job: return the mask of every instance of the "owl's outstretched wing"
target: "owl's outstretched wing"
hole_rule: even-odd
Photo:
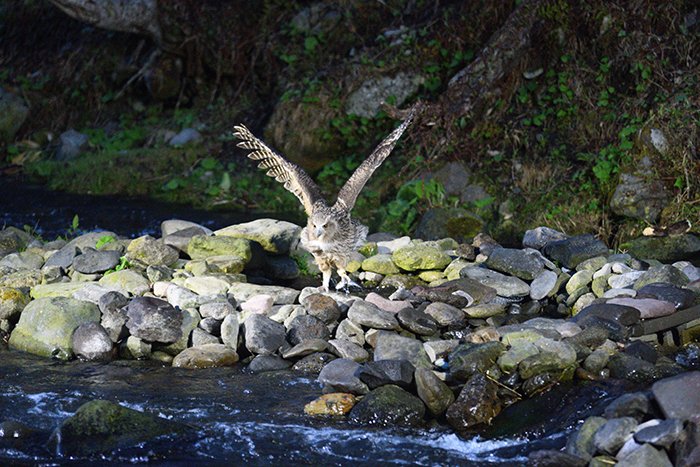
[[[422,103],[416,103],[410,110],[408,115],[402,123],[378,145],[369,157],[358,167],[339,192],[336,203],[336,206],[350,211],[354,206],[357,198],[365,185],[376,169],[381,165],[391,152],[399,139],[419,111],[422,107]]]
[[[248,157],[259,162],[257,167],[267,170],[266,174],[283,184],[284,188],[294,194],[301,202],[307,215],[311,215],[314,203],[321,198],[320,192],[317,186],[305,171],[295,164],[288,161],[270,148],[263,142],[257,138],[244,126],[234,126],[234,136],[241,140],[237,145],[241,148],[251,150]]]

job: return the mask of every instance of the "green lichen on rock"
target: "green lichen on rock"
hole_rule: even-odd
[[[288,254],[293,243],[298,237],[302,228],[295,224],[280,220],[262,218],[249,222],[230,226],[216,231],[214,235],[246,239],[259,243],[266,251],[275,254]]]
[[[634,257],[642,259],[655,259],[662,262],[670,262],[687,259],[693,255],[700,256],[700,238],[692,234],[682,234],[684,235],[660,237],[640,237],[620,247],[625,248]]]
[[[237,256],[248,262],[252,256],[252,252],[249,239],[237,238],[229,236],[215,236],[197,235],[192,238],[189,243],[187,249],[187,253],[191,259],[204,259],[214,256]]]
[[[9,345],[15,349],[46,357],[54,357],[62,359],[69,359],[73,356],[72,343],[72,337],[74,330],[83,323],[100,321],[100,312],[96,305],[91,303],[64,297],[47,297],[32,301],[25,307],[15,328],[10,336]]]
[[[7,287],[0,287],[0,319],[11,319],[20,313],[29,302],[30,300],[29,296],[24,293],[19,289]]]
[[[400,248],[393,252],[392,257],[394,263],[400,268],[405,271],[432,270],[443,269],[451,263],[451,257],[438,247],[423,243],[418,243]]]
[[[49,446],[55,448],[60,444],[61,451],[66,455],[77,455],[102,454],[125,448],[136,447],[144,442],[160,436],[172,434],[185,434],[190,430],[187,426],[176,422],[138,411],[104,400],[94,400],[81,405],[74,415],[64,420],[49,439]]]
[[[363,270],[385,275],[392,274],[397,274],[400,272],[398,268],[394,263],[390,254],[376,254],[378,255],[371,256],[365,259],[362,263],[362,268]]]

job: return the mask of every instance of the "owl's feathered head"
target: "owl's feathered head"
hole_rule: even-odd
[[[332,211],[328,209],[315,209],[311,216],[309,218],[309,227],[311,227],[316,238],[331,237],[338,229],[338,225],[337,221],[334,217]]]

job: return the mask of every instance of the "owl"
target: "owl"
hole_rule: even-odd
[[[410,109],[404,121],[378,145],[368,158],[357,168],[341,189],[334,204],[330,205],[324,200],[317,185],[303,169],[281,156],[256,137],[243,125],[234,127],[234,136],[241,140],[237,146],[252,151],[247,155],[250,159],[259,161],[258,167],[267,171],[267,175],[274,178],[299,199],[308,217],[307,225],[302,229],[300,240],[302,247],[311,253],[323,276],[322,289],[328,292],[333,269],[337,270],[340,280],[335,289],[342,289],[352,284],[346,269],[353,252],[365,243],[368,229],[350,214],[361,191],[373,173],[389,155],[398,141],[421,107],[418,103]]]

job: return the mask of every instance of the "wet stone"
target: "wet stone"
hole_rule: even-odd
[[[695,422],[700,421],[700,371],[694,371],[657,381],[652,387],[652,391],[655,398],[666,418],[673,418],[681,420],[691,420]]]
[[[673,464],[669,460],[668,456],[664,451],[656,449],[649,444],[644,444],[639,448],[631,452],[631,453],[619,460],[615,467],[672,467]]]
[[[317,339],[328,340],[330,337],[330,332],[324,322],[314,316],[306,315],[301,315],[293,318],[288,328],[287,335],[287,339],[291,345],[296,345],[306,340],[313,339]]]
[[[418,297],[430,302],[439,302],[448,304],[458,308],[462,308],[474,303],[487,303],[496,297],[496,289],[483,285],[479,281],[465,277],[462,278],[449,281],[435,287],[416,287],[411,290]]]
[[[377,306],[363,300],[355,300],[348,311],[348,318],[355,324],[375,329],[396,330],[400,329],[399,324],[394,314],[380,309]]]
[[[447,421],[454,429],[460,431],[478,425],[488,423],[502,411],[502,404],[498,396],[496,384],[489,380],[482,373],[477,373],[472,376],[463,387],[458,397],[453,404],[450,405],[446,412]]]
[[[73,351],[81,360],[94,361],[109,361],[114,357],[113,346],[113,342],[108,334],[99,323],[93,322],[89,322],[80,325],[74,332],[72,338]]]
[[[284,351],[282,355],[283,359],[297,359],[317,352],[321,352],[327,350],[329,346],[325,340],[321,339],[311,338],[303,341]]]
[[[281,347],[285,344],[285,330],[284,326],[262,315],[250,315],[243,324],[246,348],[253,354],[260,354],[267,355],[275,353]]]
[[[595,453],[594,436],[598,429],[606,423],[606,419],[598,416],[593,416],[587,418],[578,430],[572,435],[568,439],[566,447],[566,452],[584,459],[584,460],[589,461]]]
[[[431,303],[425,308],[424,313],[428,315],[442,327],[461,328],[466,325],[466,317],[463,311],[456,307],[446,303],[436,302]]]
[[[651,283],[640,288],[637,292],[638,297],[643,298],[649,297],[672,303],[676,309],[682,309],[690,307],[694,302],[696,298],[696,294],[691,290],[682,288],[671,284],[659,283]]]
[[[630,438],[638,423],[636,419],[629,417],[615,418],[607,420],[597,431],[594,436],[594,445],[598,450],[608,454],[614,455],[622,446],[626,440]]]
[[[334,355],[326,352],[318,352],[304,357],[293,365],[292,369],[299,372],[317,374],[324,368],[327,363],[338,358]]]
[[[387,360],[406,360],[416,367],[427,367],[431,366],[430,362],[421,341],[386,331],[379,331],[376,337],[376,342],[374,356],[374,361]]]
[[[619,305],[631,307],[639,310],[641,319],[645,319],[656,318],[673,314],[676,310],[675,306],[672,303],[655,299],[647,298],[616,298],[608,300],[608,304]]]
[[[507,349],[501,342],[487,342],[482,344],[464,344],[459,346],[450,354],[448,359],[450,372],[453,377],[460,381],[465,381],[475,374],[484,372],[495,364],[500,355]]]
[[[412,364],[404,360],[381,360],[379,361],[369,362],[363,365],[358,371],[357,376],[371,389],[388,384],[393,384],[408,389],[411,385],[413,381],[413,375],[415,368]]]
[[[405,308],[397,313],[397,318],[402,327],[418,335],[432,335],[436,333],[438,328],[438,324],[430,315],[412,308]]]
[[[454,401],[455,397],[452,391],[432,370],[424,368],[415,369],[414,377],[418,396],[423,402],[433,416],[441,416]]]
[[[499,247],[494,249],[489,256],[485,263],[490,269],[511,275],[526,280],[532,280],[543,271],[544,266],[541,260],[536,256],[519,249],[503,248]]]
[[[256,355],[251,361],[248,366],[248,370],[254,373],[260,373],[270,371],[275,371],[287,369],[291,366],[291,362],[275,355]]]
[[[218,367],[231,366],[238,362],[238,355],[234,350],[222,344],[215,343],[186,348],[175,357],[172,362],[173,367],[196,369]]]
[[[357,402],[357,398],[353,394],[339,393],[331,393],[323,395],[317,399],[306,404],[303,411],[308,415],[339,416],[347,415]]]
[[[349,416],[352,421],[363,424],[389,426],[414,426],[422,424],[426,408],[419,398],[395,385],[384,385],[372,391],[353,407]]]
[[[341,315],[341,310],[337,303],[332,298],[322,294],[313,294],[306,296],[301,302],[308,314],[317,318],[327,324],[338,320]]]

